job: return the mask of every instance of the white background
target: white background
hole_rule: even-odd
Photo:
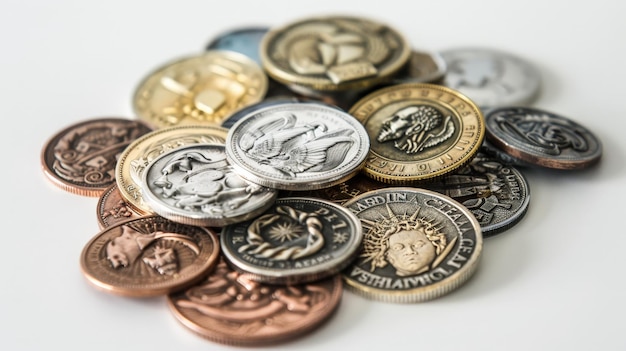
[[[403,33],[415,49],[436,50],[475,45],[496,48],[524,57],[541,69],[544,87],[534,106],[567,116],[592,130],[604,143],[603,162],[587,171],[563,172],[524,169],[532,194],[528,215],[515,227],[485,241],[480,267],[470,281],[449,295],[424,303],[404,305],[369,301],[346,291],[336,315],[318,330],[293,342],[266,349],[331,350],[347,349],[358,350],[626,350],[624,284],[626,239],[625,183],[626,115],[624,92],[626,52],[626,3],[619,1],[429,1],[172,1],[1,1],[0,8],[0,109],[5,124],[0,130],[5,169],[2,173],[2,239],[0,305],[0,350],[236,350],[201,338],[181,326],[168,309],[164,298],[142,299],[123,298],[94,290],[79,271],[79,256],[84,245],[98,232],[96,209],[97,199],[70,194],[51,185],[41,172],[40,153],[47,139],[66,126],[92,118],[109,116],[134,118],[130,101],[136,85],[149,71],[174,58],[203,51],[208,42],[224,31],[252,25],[277,26],[305,17],[329,14],[361,15],[387,23]]]

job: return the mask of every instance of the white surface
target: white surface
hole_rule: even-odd
[[[334,317],[320,329],[295,341],[267,349],[330,350],[401,350],[626,350],[623,316],[626,312],[624,273],[626,179],[624,165],[626,147],[624,93],[626,50],[626,2],[602,0],[589,2],[543,1],[504,2],[500,1],[283,1],[95,1],[3,1],[0,5],[0,99],[5,126],[1,130],[6,169],[1,176],[4,191],[3,222],[2,287],[0,291],[0,350],[234,350],[201,338],[179,325],[165,304],[165,298],[130,299],[99,292],[87,284],[79,269],[79,255],[84,245],[97,232],[96,199],[69,194],[49,184],[40,167],[40,151],[47,139],[65,126],[90,118],[105,116],[132,117],[131,96],[136,85],[149,71],[176,57],[202,51],[209,40],[226,30],[249,25],[280,25],[302,17],[323,14],[361,15],[387,22],[405,34],[415,48],[429,50],[476,45],[498,48],[524,57],[538,66],[544,78],[543,91],[534,106],[566,115],[591,129],[604,143],[604,157],[600,165],[587,171],[566,173],[524,169],[532,191],[529,213],[519,224],[501,235],[486,239],[480,268],[468,283],[447,296],[424,303],[407,305],[372,302],[345,291],[342,304]]]

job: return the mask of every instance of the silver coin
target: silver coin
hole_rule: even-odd
[[[528,61],[515,55],[492,49],[484,48],[457,48],[439,52],[446,63],[447,71],[442,84],[463,93],[482,108],[489,107],[530,104],[538,95],[541,83],[540,73],[536,67]]]
[[[222,122],[221,126],[225,128],[230,128],[243,117],[253,112],[263,108],[279,104],[288,103],[298,102],[298,99],[294,97],[282,96],[283,97],[267,98],[259,102],[248,106],[235,112]]]
[[[261,215],[253,220],[226,226],[220,234],[220,244],[226,260],[238,270],[247,274],[248,279],[260,282],[276,284],[296,284],[315,281],[338,273],[354,259],[363,236],[361,224],[358,218],[344,207],[321,199],[292,197],[277,199],[274,205]]]
[[[144,199],[154,212],[173,221],[198,226],[217,227],[246,220],[255,217],[272,205],[277,196],[277,191],[247,181],[236,174],[227,160],[224,146],[216,144],[192,144],[175,149],[161,155],[149,164],[143,174],[142,189]]]
[[[529,167],[533,165],[531,165],[519,159],[508,154],[503,150],[495,146],[490,142],[486,138],[481,145],[481,151],[487,154],[496,159],[504,164],[520,167]]]
[[[269,27],[247,27],[234,29],[230,31],[222,33],[210,41],[206,48],[208,50],[228,50],[237,52],[245,55],[252,59],[260,65],[261,65],[260,52],[260,44],[262,39],[269,30]]]
[[[260,185],[285,190],[312,190],[332,186],[350,178],[359,172],[364,165],[370,145],[369,137],[363,125],[351,115],[339,109],[319,103],[286,103],[260,109],[244,117],[229,129],[226,142],[226,152],[229,161],[235,169],[243,178]]]

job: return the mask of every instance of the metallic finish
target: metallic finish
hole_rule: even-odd
[[[498,160],[500,162],[504,164],[511,165],[519,167],[532,167],[528,163],[518,159],[508,154],[503,150],[502,150],[490,143],[486,136],[483,142],[481,149],[483,152]]]
[[[134,209],[122,196],[118,188],[116,182],[106,189],[98,199],[97,210],[98,225],[101,230],[121,222],[131,219],[135,219],[145,215],[148,213],[141,213]]]
[[[301,101],[295,97],[289,97],[285,96],[283,97],[278,97],[267,99],[251,105],[239,110],[231,115],[226,119],[222,122],[221,126],[225,128],[230,128],[243,117],[258,110],[262,108],[281,104],[286,103],[292,103]]]
[[[343,207],[320,198],[278,198],[275,204],[260,216],[252,220],[224,227],[220,235],[220,244],[226,260],[237,270],[243,273],[252,281],[275,284],[295,284],[315,281],[336,274],[354,259],[363,235],[360,222],[352,213]]]
[[[358,259],[343,271],[343,277],[347,288],[355,293],[374,300],[398,303],[408,303],[421,302],[437,298],[457,289],[471,277],[477,268],[482,249],[483,240],[480,226],[474,215],[462,205],[446,196],[429,190],[414,188],[391,187],[365,193],[345,203],[344,206],[354,213],[361,221],[364,229],[364,236],[361,246]]]
[[[85,120],[67,127],[59,131],[45,143],[41,153],[41,163],[44,174],[53,184],[64,190],[74,194],[93,197],[98,197],[112,184],[116,182],[114,173],[118,157],[129,144],[142,135],[152,130],[141,121],[111,117],[104,117]]]
[[[370,177],[378,181],[395,185],[408,185],[442,176],[459,168],[471,161],[482,143],[485,133],[484,119],[481,111],[471,100],[454,90],[434,84],[406,83],[391,86],[377,90],[361,99],[348,112],[357,118],[365,127],[371,141],[370,151],[363,172]]]
[[[370,145],[369,138],[365,129],[357,120],[342,110],[321,103],[285,103],[257,110],[238,121],[229,131],[226,142],[226,151],[229,161],[240,175],[250,181],[265,186],[285,190],[311,190],[332,186],[352,177],[363,167]]]
[[[602,146],[599,140],[590,130],[570,119],[554,113],[536,108],[524,107],[503,107],[491,110],[485,115],[488,140],[496,147],[504,151],[508,154],[529,164],[541,167],[555,169],[570,170],[587,168],[595,164],[602,158]]]
[[[228,163],[223,145],[211,144],[194,144],[184,146],[162,154],[149,164],[143,174],[143,198],[153,211],[170,220],[191,225],[217,227],[246,220],[257,216],[273,204],[278,192],[247,181],[240,177]]]
[[[342,281],[339,275],[311,283],[295,285],[270,285],[257,283],[248,279],[243,275],[231,269],[225,262],[221,261],[213,274],[202,282],[184,291],[168,296],[168,305],[175,316],[185,327],[205,338],[223,344],[242,346],[256,346],[273,345],[297,338],[312,331],[330,318],[338,308],[341,300],[343,289]]]
[[[400,73],[399,72],[392,81],[393,84],[410,83],[439,83],[444,77],[447,70],[447,65],[441,54],[434,52],[429,52],[413,50],[410,57],[409,61]]]
[[[135,297],[146,297],[163,295],[184,289],[200,281],[215,268],[219,257],[219,245],[217,235],[205,228],[180,224],[158,216],[147,216],[119,223],[103,230],[89,241],[82,250],[80,261],[82,272],[89,282],[99,289],[114,294]]]
[[[146,76],[136,89],[133,98],[133,107],[136,114],[156,129],[180,125],[218,125],[234,111],[259,101],[264,97],[268,86],[267,76],[259,64],[245,55],[236,52],[223,50],[211,50],[198,55],[188,56],[163,65]]]
[[[231,30],[220,34],[209,42],[206,48],[208,50],[231,50],[243,54],[252,59],[258,64],[262,65],[259,52],[261,41],[265,34],[269,31],[269,27],[260,27],[244,27]]]

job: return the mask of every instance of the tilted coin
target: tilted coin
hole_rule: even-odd
[[[552,112],[540,109],[527,107],[503,107],[491,110],[485,115],[488,141],[508,154],[531,165],[554,169],[570,170],[587,168],[595,164],[602,158],[602,145],[598,138],[588,129],[571,119]]]
[[[239,110],[231,115],[226,119],[222,122],[221,126],[225,128],[230,128],[237,122],[242,118],[253,112],[262,108],[285,103],[292,103],[300,101],[295,97],[289,97],[286,96],[282,97],[276,97],[263,100],[257,103],[251,105]]]
[[[458,288],[468,280],[477,269],[482,250],[482,234],[480,226],[474,215],[462,205],[447,196],[429,190],[414,188],[391,187],[365,193],[345,203],[344,206],[354,213],[360,220],[364,229],[364,235],[358,258],[342,272],[347,288],[355,293],[374,300],[398,303],[409,303],[427,301],[444,295]]]
[[[257,110],[239,120],[229,131],[226,142],[226,151],[229,161],[240,175],[252,182],[269,187],[286,190],[310,190],[332,186],[352,177],[363,167],[370,143],[366,130],[358,121],[344,111],[324,104],[299,102],[280,104]]]
[[[506,164],[521,167],[526,167],[533,166],[523,161],[510,155],[503,150],[495,146],[489,141],[487,137],[486,137],[483,142],[481,149],[484,153],[496,159],[504,164]]]
[[[149,73],[140,83],[136,89],[133,98],[133,108],[138,116],[157,129],[180,125],[219,125],[223,119],[239,109],[261,100],[265,95],[268,83],[267,76],[259,64],[245,55],[233,51],[219,50],[211,50],[200,54],[184,57],[168,63]]]
[[[397,185],[407,185],[426,180],[431,180],[459,168],[469,162],[477,152],[484,138],[485,132],[484,118],[479,108],[469,99],[455,90],[434,84],[402,83],[377,90],[359,100],[348,112],[364,124],[371,141],[370,151],[363,172],[377,181]]]
[[[342,280],[338,274],[326,279],[304,284],[290,285],[272,285],[258,283],[250,280],[221,261],[214,272],[200,283],[183,291],[168,296],[168,304],[175,317],[188,329],[212,341],[230,345],[251,346],[273,345],[300,337],[312,331],[330,318],[337,309],[341,300],[343,289]]]
[[[130,219],[134,219],[147,214],[145,213],[139,212],[132,207],[122,196],[116,183],[114,183],[102,193],[98,200],[97,209],[97,215],[99,228],[102,229]]]
[[[445,76],[447,69],[446,63],[441,54],[434,52],[430,52],[417,50],[413,50],[408,62],[405,66],[396,76],[391,82],[395,84],[406,83],[438,83]]]
[[[249,27],[243,27],[234,29],[221,33],[210,41],[206,48],[208,50],[231,50],[243,54],[252,59],[258,64],[261,65],[261,61],[259,51],[261,41],[265,34],[269,31],[269,27],[259,26],[251,26]]]
[[[220,253],[217,235],[205,228],[177,223],[158,216],[147,216],[122,222],[106,228],[92,238],[83,249],[80,260],[82,272],[89,282],[97,288],[106,292],[130,297],[146,297],[163,295],[186,288],[200,281],[216,267]]]
[[[66,127],[59,131],[45,143],[41,155],[41,163],[45,176],[55,185],[62,189],[71,193],[85,196],[98,197],[112,184],[116,182],[115,177],[115,170],[117,159],[127,146],[139,137],[151,131],[149,127],[141,121],[112,117],[104,117],[85,120]]]
[[[321,199],[292,197],[277,199],[274,205],[255,219],[225,227],[220,234],[220,242],[223,254],[232,267],[245,274],[249,279],[260,282],[275,284],[296,284],[314,281],[334,275],[349,264],[354,258],[362,238],[361,224],[357,218],[343,207]]]

